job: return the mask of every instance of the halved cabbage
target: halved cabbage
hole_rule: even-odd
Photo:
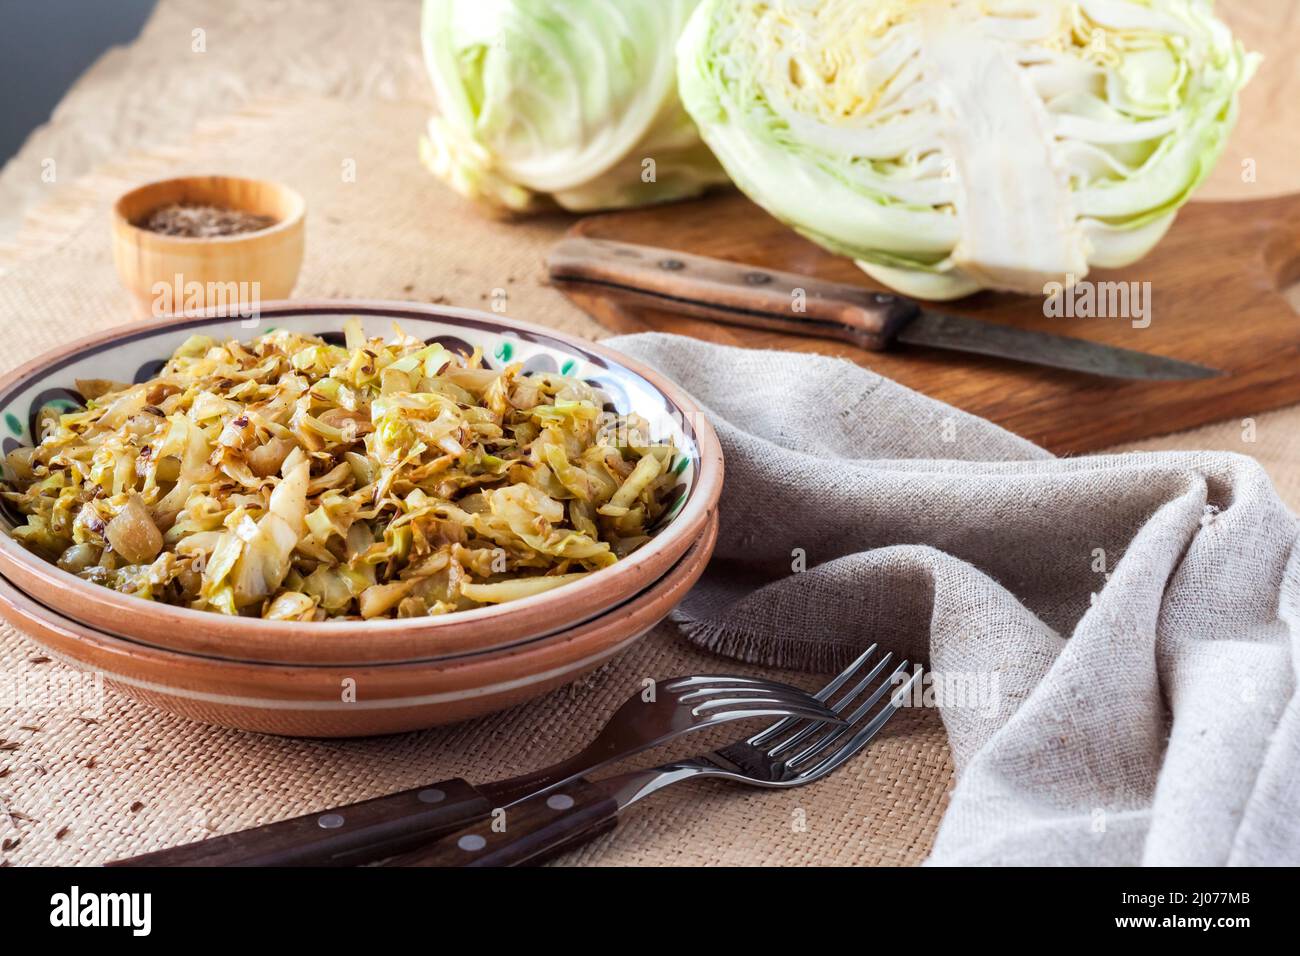
[[[1047,282],[1073,283],[1092,267],[1126,266],[1150,250],[1218,158],[1236,116],[1236,94],[1256,66],[1204,0],[703,0],[678,45],[680,95],[702,134],[738,186],[769,212],[828,249],[853,257],[868,274],[903,293],[944,300],[989,287],[1041,294]]]
[[[424,52],[440,106],[421,145],[422,157],[432,171],[466,196],[506,210],[529,211],[552,201],[573,211],[636,206],[694,195],[727,178],[702,142],[677,97],[674,46],[696,0],[425,0],[422,29]]]

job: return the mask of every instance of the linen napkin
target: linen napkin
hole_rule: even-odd
[[[686,638],[711,650],[753,662],[825,672],[837,670],[871,642],[930,668],[906,702],[939,707],[951,744],[958,778],[930,858],[930,864],[1300,864],[1300,706],[1296,699],[1300,589],[1297,522],[1251,457],[1224,453],[1137,453],[1060,459],[1004,430],[843,361],[809,355],[722,347],[667,334],[610,338],[606,344],[663,371],[705,406],[727,456],[719,540],[707,574],[674,614]]]

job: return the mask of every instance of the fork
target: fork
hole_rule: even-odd
[[[853,680],[832,708],[842,720],[835,723],[789,715],[751,737],[697,757],[595,781],[578,777],[516,802],[504,818],[477,822],[426,847],[386,861],[389,866],[504,866],[536,863],[575,847],[613,828],[622,809],[665,787],[687,779],[710,777],[766,788],[791,788],[815,782],[837,769],[866,746],[900,706],[920,674],[912,673],[879,709],[881,698],[906,672],[910,662],[904,660],[871,691],[893,656],[888,652],[868,670],[867,665],[878,649],[874,643],[815,696],[827,703]]]
[[[118,861],[108,866],[237,866],[353,865],[378,860],[422,844],[530,796],[690,732],[737,720],[781,715],[837,722],[838,716],[820,699],[799,688],[779,682],[723,675],[702,675],[657,681],[631,697],[612,715],[590,746],[551,767],[477,787],[457,778]]]

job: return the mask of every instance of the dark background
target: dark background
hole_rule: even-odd
[[[128,43],[136,37],[155,4],[155,0],[0,0],[0,137],[0,164],[9,159],[18,149],[32,129],[45,122],[67,88],[110,46]]]

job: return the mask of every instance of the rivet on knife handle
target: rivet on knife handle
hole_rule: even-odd
[[[900,329],[919,313],[918,305],[903,298],[866,289],[846,291],[844,284],[826,282],[810,277],[628,243],[584,238],[567,238],[555,246],[548,258],[549,275],[554,283],[595,285],[612,297],[633,300],[728,324],[837,338],[873,350],[885,349]]]
[[[552,791],[535,794],[516,804],[507,811],[504,829],[491,820],[481,820],[426,846],[386,861],[385,866],[454,867],[512,866],[533,864],[593,839],[608,829],[617,818],[619,807],[617,800],[598,784],[577,778]]]
[[[450,779],[441,782],[280,821],[118,861],[107,864],[118,867],[235,866],[333,866],[363,864],[415,847],[491,813],[493,805],[485,796],[462,779]]]

